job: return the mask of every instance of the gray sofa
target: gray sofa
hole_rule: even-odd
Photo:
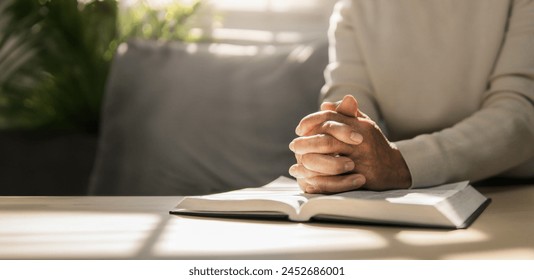
[[[101,131],[96,161],[90,184],[90,195],[188,195],[212,193],[245,187],[259,186],[285,174],[295,158],[287,146],[295,136],[294,129],[302,117],[318,109],[319,92],[324,82],[323,70],[327,63],[327,42],[321,41],[295,46],[236,46],[220,44],[192,44],[133,41],[121,46],[113,64],[103,107]]]

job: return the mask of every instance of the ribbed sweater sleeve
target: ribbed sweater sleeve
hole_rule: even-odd
[[[503,173],[515,167],[532,163],[534,159],[534,0],[517,0],[510,2],[508,19],[503,39],[496,58],[487,63],[493,67],[487,80],[487,87],[485,91],[480,91],[479,107],[471,113],[461,117],[454,125],[448,125],[446,119],[440,129],[406,138],[395,143],[401,152],[409,168],[412,178],[412,187],[427,186],[462,180],[478,180]],[[386,88],[383,83],[374,84],[380,77],[369,74],[369,67],[366,55],[373,50],[370,42],[366,41],[367,53],[362,54],[361,42],[368,37],[360,37],[354,25],[356,21],[352,19],[359,12],[353,7],[354,1],[343,1],[338,4],[332,18],[330,63],[325,72],[326,82],[322,95],[324,99],[335,101],[340,99],[344,94],[351,93],[357,98],[361,105],[362,110],[376,120],[382,115],[380,102],[390,102],[388,108],[396,108],[391,103],[397,96],[386,97],[389,92],[381,91],[381,101],[377,103],[375,87]],[[364,2],[367,8],[372,7],[365,12],[375,12],[386,9],[375,2]],[[465,2],[465,5],[478,5],[490,9],[494,9],[486,1]],[[391,12],[393,4],[405,7],[415,1],[390,3],[387,7]],[[474,48],[468,43],[456,42],[457,48]],[[439,78],[430,78],[433,72],[429,72],[423,81],[439,81]],[[534,176],[534,170],[523,170],[523,176]],[[434,1],[425,4],[432,5],[448,4],[450,2]],[[479,93],[466,91],[464,96],[471,98]],[[447,103],[448,107],[452,115],[455,111],[454,103]],[[455,72],[453,68],[447,68],[445,75],[453,75]],[[412,74],[399,72],[399,80]],[[415,124],[404,121],[396,124],[406,126]],[[381,51],[396,47],[380,45]],[[461,95],[456,95],[458,104],[462,104]],[[468,73],[465,69],[457,69],[456,73]],[[446,95],[435,97],[445,101]],[[418,42],[432,42],[430,38]],[[383,54],[374,52],[374,58]],[[398,28],[397,34],[402,34],[403,30]],[[415,91],[417,84],[410,83]],[[425,119],[425,115],[421,115],[417,118]],[[417,98],[409,95],[404,98]],[[426,126],[429,122],[420,122]],[[447,14],[439,14],[445,18]]]
[[[432,185],[461,180],[477,180],[501,173],[534,158],[534,1],[516,1],[513,6],[505,39],[493,74],[490,79],[490,86],[483,101],[481,110],[450,128],[431,134],[423,135],[396,143],[409,167],[412,177],[413,187]]]

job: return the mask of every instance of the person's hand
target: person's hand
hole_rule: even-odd
[[[411,179],[409,171],[401,154],[395,146],[387,140],[375,122],[359,111],[357,101],[351,96],[347,96],[339,103],[323,103],[321,107],[322,111],[308,115],[297,126],[296,132],[299,137],[291,142],[290,148],[296,155],[297,163],[290,168],[289,173],[295,177],[303,190],[309,193],[333,193],[347,191],[364,187],[371,190],[381,190],[401,188],[408,188],[411,184]]]

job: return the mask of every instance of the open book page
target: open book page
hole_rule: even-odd
[[[244,213],[253,214],[253,212],[260,214],[270,212],[281,212],[293,217],[299,212],[300,206],[307,202],[310,195],[307,195],[302,192],[294,180],[285,177],[281,177],[260,188],[248,188],[216,194],[192,197],[186,197],[178,206],[175,210],[184,212],[186,210],[199,211],[197,212],[224,211],[227,213],[234,212],[237,214]]]
[[[335,196],[338,197],[350,199],[379,200],[384,200],[391,203],[408,204],[434,205],[452,196],[456,193],[464,189],[468,186],[468,181],[450,184],[427,188],[392,190],[379,192],[360,190],[336,194]],[[323,197],[323,199],[328,199],[328,197]]]
[[[456,227],[461,224],[458,220],[451,221],[447,214],[438,209],[439,205],[447,203],[453,198],[457,196],[468,187],[468,182],[463,182],[428,188],[384,191],[380,192],[359,190],[331,195],[322,196],[310,199],[307,204],[303,206],[299,216],[300,220],[305,220],[313,217],[337,220],[350,220],[366,222],[373,222],[418,225]]]
[[[287,217],[294,221],[307,221],[311,219],[323,219],[392,224],[415,225],[458,228],[464,227],[478,215],[483,209],[486,199],[466,182],[443,185],[434,187],[403,190],[393,190],[380,192],[360,190],[329,195],[315,195],[303,193],[296,181],[285,177],[281,177],[276,180],[260,188],[250,188],[210,195],[185,197],[170,213],[176,213],[221,216]]]
[[[215,200],[249,200],[253,199],[266,200],[271,200],[283,202],[291,205],[295,208],[299,208],[304,203],[308,201],[307,195],[302,192],[295,181],[285,177],[279,177],[279,178],[260,188],[248,188],[217,194],[202,196],[200,197],[204,199]]]

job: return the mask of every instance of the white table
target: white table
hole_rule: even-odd
[[[534,259],[534,185],[510,186],[481,187],[477,189],[494,200],[470,228],[463,230],[441,230],[414,228],[344,224],[308,223],[296,223],[281,221],[224,219],[177,216],[169,215],[168,211],[179,201],[180,197],[0,197],[0,258],[5,259],[509,259]]]

